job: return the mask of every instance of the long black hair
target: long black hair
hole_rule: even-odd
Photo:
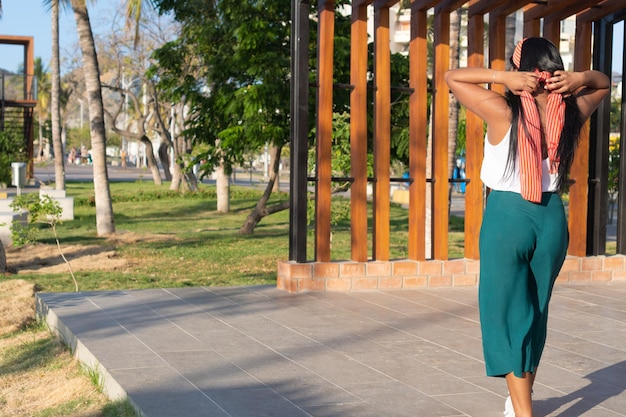
[[[559,194],[566,190],[567,183],[567,177],[574,158],[574,153],[578,143],[580,133],[583,123],[574,94],[563,98],[566,105],[565,112],[565,121],[557,150],[558,169],[557,188]],[[545,38],[533,37],[525,40],[522,45],[520,64],[518,68],[511,59],[512,66],[517,70],[532,72],[536,69],[553,73],[558,70],[564,70],[563,62],[558,50],[554,44]],[[518,133],[518,124],[521,122],[526,130],[526,122],[522,109],[520,96],[507,91],[506,98],[512,114],[509,152],[507,166],[512,174],[517,154]]]

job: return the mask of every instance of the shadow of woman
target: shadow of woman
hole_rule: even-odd
[[[590,380],[589,384],[563,397],[557,397],[540,400],[534,402],[534,410],[540,415],[547,416],[563,407],[570,405],[558,414],[554,414],[554,417],[578,417],[611,398],[619,395],[626,391],[626,360],[612,365],[589,374],[584,378]],[[614,407],[617,409],[623,409],[623,403],[621,407]]]

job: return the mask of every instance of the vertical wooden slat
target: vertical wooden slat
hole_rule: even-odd
[[[433,204],[432,208],[433,226],[433,258],[439,260],[448,260],[448,225],[449,221],[448,206],[449,185],[448,180],[448,121],[449,90],[444,80],[444,75],[449,70],[450,54],[449,48],[450,32],[450,13],[445,10],[435,14],[434,29],[435,64],[434,73],[434,83],[435,91],[434,96],[433,159]]]
[[[560,20],[552,20],[550,21],[544,21],[543,30],[543,37],[549,40],[553,43],[559,48],[560,40]]]
[[[330,261],[331,174],[332,117],[333,83],[333,49],[334,27],[334,2],[330,0],[321,0],[319,6],[318,51],[317,130],[317,161],[316,170],[317,174],[316,191],[316,214],[315,259],[320,262],[326,262]]]
[[[506,69],[506,54],[505,50],[506,44],[506,16],[500,15],[489,15],[489,56],[490,66],[492,69],[502,71]],[[505,86],[501,84],[495,84],[491,86],[492,90],[496,91],[502,94],[505,94]]]
[[[26,41],[24,50],[25,84],[26,82],[25,90],[26,97],[23,99],[33,100],[37,91],[32,91],[35,86],[33,85],[34,73],[34,37],[25,37]],[[24,127],[29,126],[26,132],[27,157],[26,178],[34,178],[34,123],[33,110],[24,107]],[[42,82],[44,80],[38,80],[38,82]]]
[[[351,62],[350,69],[353,88],[350,96],[351,110],[351,126],[351,174],[354,179],[351,189],[351,256],[353,261],[365,262],[368,256],[367,245],[367,108],[367,43],[368,39],[367,30],[367,7],[353,2],[351,30]]]
[[[374,192],[374,225],[373,244],[374,260],[389,261],[390,175],[389,171],[390,163],[390,56],[389,31],[389,7],[382,7],[375,11],[374,31],[375,35],[375,46],[374,50],[375,70],[374,121],[374,173],[375,177]]]
[[[34,41],[32,37],[25,37],[24,49],[24,53],[25,87],[24,91],[25,95],[22,99],[29,100],[33,100],[34,95],[36,92],[32,90],[34,86],[33,84],[34,72]],[[37,80],[40,82],[42,80]]]
[[[479,234],[482,220],[484,203],[483,198],[483,185],[480,179],[480,169],[482,162],[484,150],[484,131],[482,119],[472,112],[466,111],[466,176],[471,181],[466,185],[465,202],[465,241],[464,256],[469,259],[479,259]],[[484,39],[482,35],[484,31],[484,24],[483,15],[476,15],[469,18],[468,25],[468,33],[472,35],[468,40],[468,67],[484,67]]]
[[[523,34],[524,38],[531,37],[535,37],[540,36],[541,32],[541,21],[538,19],[530,19],[524,21]]]
[[[570,172],[570,177],[574,182],[569,191],[569,224],[570,240],[568,254],[574,256],[586,256],[586,250],[587,232],[586,228],[588,211],[587,203],[589,190],[588,183],[589,151],[590,147],[589,122],[587,122],[585,128],[581,131],[578,148]],[[592,22],[580,22],[577,18],[576,27],[576,45],[574,57],[574,71],[588,70],[591,66]]]
[[[425,235],[426,203],[425,199],[426,191],[426,163],[428,128],[428,85],[427,14],[427,10],[412,10],[411,23],[411,39],[409,47],[410,69],[410,87],[414,89],[409,101],[410,113],[409,125],[410,127],[409,174],[413,181],[409,186],[409,240],[408,245],[409,259],[416,260],[425,260]]]

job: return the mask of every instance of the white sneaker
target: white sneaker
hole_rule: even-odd
[[[515,417],[515,414],[510,395],[508,395],[505,401],[504,412],[503,411],[504,417]]]
[[[505,401],[504,412],[503,411],[504,417],[515,417],[515,414],[514,409],[512,403],[511,397],[512,396],[508,395]],[[532,390],[531,392],[531,396],[533,394]]]

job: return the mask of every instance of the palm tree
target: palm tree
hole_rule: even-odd
[[[111,234],[115,232],[115,227],[106,161],[106,139],[104,110],[97,54],[87,8],[86,0],[70,0],[76,22],[79,38],[79,42],[83,60],[83,68],[87,94],[90,122],[91,144],[93,163],[93,176],[96,212],[96,227],[98,236]]]
[[[150,0],[127,0],[126,5],[126,18],[127,16],[126,25],[127,29],[133,29],[134,33],[134,47],[136,48],[138,44],[140,36],[140,24],[144,2],[153,7],[155,6],[154,1]]]
[[[61,123],[60,104],[61,98],[60,69],[59,22],[59,12],[60,4],[59,0],[53,0],[50,2],[51,10],[51,18],[52,32],[51,36],[52,42],[52,55],[51,64],[52,68],[51,75],[51,111],[52,133],[52,139],[55,158],[55,188],[58,190],[65,190],[65,186],[64,153],[61,135]]]
[[[34,75],[37,80],[37,92],[38,96],[36,108],[38,116],[38,121],[39,127],[38,131],[39,141],[39,147],[38,156],[43,154],[44,150],[43,126],[48,117],[48,109],[50,97],[50,75],[41,58],[37,57],[34,61]]]

